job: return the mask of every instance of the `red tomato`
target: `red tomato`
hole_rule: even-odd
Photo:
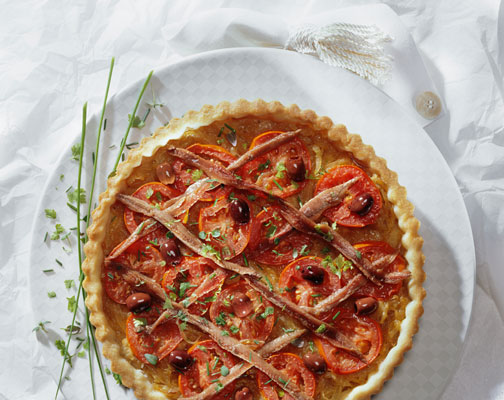
[[[131,195],[142,200],[150,202],[153,205],[160,205],[170,199],[177,196],[178,194],[175,190],[158,182],[151,182],[143,185]],[[146,217],[139,213],[134,212],[126,207],[124,210],[124,222],[126,227],[130,234],[134,232],[142,221],[146,219]],[[159,233],[155,234],[150,234],[141,239],[144,243],[148,243],[149,240],[154,240]],[[160,228],[165,232],[165,228]]]
[[[276,233],[280,232],[289,225],[286,220],[282,217],[279,206],[273,205],[259,212],[254,221],[251,232],[249,248],[252,252],[250,256],[257,262],[269,265],[280,266],[286,265],[305,252],[311,251],[311,241],[308,236],[297,231],[293,231],[279,239],[277,244],[271,244],[269,239],[274,238]]]
[[[382,206],[382,199],[379,190],[373,182],[365,172],[357,166],[349,165],[343,165],[335,167],[322,176],[318,182],[315,189],[315,195],[324,190],[341,184],[353,178],[359,177],[359,181],[355,183],[348,189],[347,194],[341,203],[326,210],[323,214],[333,222],[343,226],[354,227],[361,227],[375,223]],[[349,206],[354,199],[365,194],[371,195],[373,202],[371,207],[365,215],[361,215],[350,211]]]
[[[200,170],[189,166],[182,161],[178,159],[173,163],[173,168],[175,175],[175,181],[171,186],[181,194],[185,192],[189,185],[207,176]],[[196,143],[188,147],[187,150],[191,151],[196,154],[204,158],[221,164],[226,167],[231,163],[236,160],[236,157],[220,146],[214,145],[209,145]]]
[[[211,206],[201,209],[199,216],[199,225],[200,235],[205,235],[205,240],[206,244],[212,246],[213,249],[219,252],[222,257],[227,260],[231,259],[243,252],[249,242],[251,227],[253,220],[252,214],[248,223],[238,223],[232,218],[229,205],[230,201],[229,197],[221,197],[214,202]],[[248,204],[251,215],[253,209],[246,197],[240,194],[237,194],[233,196],[244,201]]]
[[[210,260],[203,257],[184,257],[181,263],[177,267],[169,268],[165,273],[162,279],[162,285],[164,289],[168,294],[173,293],[177,296],[176,302],[191,298],[200,300],[189,306],[189,311],[202,316],[208,308],[209,299],[218,288],[219,289],[228,275],[223,271],[214,263]],[[214,276],[212,278],[206,279],[208,277]]]
[[[289,377],[289,383],[295,384],[301,388],[307,396],[313,398],[316,390],[316,380],[314,374],[308,370],[299,356],[289,353],[281,353],[269,357],[268,362],[277,369],[286,373]],[[278,392],[284,391],[284,394],[281,400],[289,400],[293,398],[292,396],[279,387],[276,383],[272,382],[270,378],[262,372],[258,370],[257,377],[258,386],[263,397],[267,400],[279,400]]]
[[[122,254],[113,262],[105,266],[102,278],[107,295],[114,301],[120,304],[125,304],[128,296],[138,291],[130,286],[127,282],[122,279],[122,275],[125,271],[125,267],[136,270],[149,277],[157,281],[161,280],[166,269],[164,260],[158,250],[151,246],[147,246],[144,251],[140,251],[136,254],[127,251]]]
[[[244,179],[255,183],[267,191],[276,196],[283,198],[288,197],[301,191],[306,184],[306,179],[300,182],[296,182],[291,179],[286,171],[285,166],[288,159],[292,156],[298,156],[303,160],[307,176],[311,170],[311,161],[309,153],[305,145],[300,138],[295,138],[290,141],[281,145],[261,156],[247,163],[239,170],[238,174]],[[281,131],[269,131],[258,136],[252,141],[250,149],[269,140],[282,133]]]
[[[287,297],[292,301],[299,305],[303,306],[312,307],[335,291],[341,288],[341,282],[337,275],[322,267],[322,259],[318,257],[303,257],[289,264],[281,273],[279,278],[278,285],[284,291],[283,296]],[[323,280],[319,285],[303,278],[302,273],[303,269],[313,266],[320,268],[323,273]]]
[[[227,331],[234,337],[253,348],[256,348],[264,343],[256,343],[256,341],[263,342],[267,339],[273,329],[274,321],[274,309],[271,303],[254,290],[244,282],[240,282],[227,288],[220,293],[210,307],[210,317],[213,322]],[[237,295],[246,300],[234,306],[233,301],[238,298]]]
[[[402,286],[402,282],[394,284],[383,284],[381,288],[368,280],[365,285],[360,288],[355,294],[355,296],[362,297],[372,297],[378,300],[387,300],[395,294],[397,294]],[[371,262],[378,260],[382,257],[396,253],[395,249],[385,242],[375,241],[367,241],[360,243],[354,244],[354,247],[361,252],[362,256],[366,258]],[[399,271],[403,271],[406,267],[406,261],[402,256],[398,255],[393,262],[384,268],[384,273]]]
[[[198,394],[211,384],[214,380],[222,377],[222,371],[226,369],[229,370],[239,361],[232,354],[222,349],[213,340],[206,340],[195,344],[188,350],[189,355],[194,359],[194,362],[188,371],[179,375],[179,389],[183,397],[190,397]],[[212,399],[231,399],[231,395],[235,388],[235,382],[232,382],[216,394]]]
[[[314,341],[319,351],[332,371],[338,374],[348,374],[359,371],[371,363],[379,355],[382,344],[382,335],[380,325],[372,319],[366,316],[359,316],[346,309],[338,308],[322,316],[322,320],[332,323],[336,329],[348,337],[363,354],[364,361],[360,360],[346,351],[334,346],[324,339],[319,337],[315,337]]]
[[[178,327],[174,321],[167,321],[159,325],[151,334],[147,334],[144,330],[145,326],[152,324],[156,321],[161,314],[162,308],[153,307],[148,311],[136,314],[130,313],[127,319],[126,326],[126,337],[133,353],[142,363],[149,364],[149,360],[144,355],[149,354],[156,357],[150,361],[156,360],[160,361],[167,356],[182,340]]]

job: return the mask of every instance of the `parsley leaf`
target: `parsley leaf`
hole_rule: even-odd
[[[56,211],[53,209],[45,209],[45,215],[47,218],[54,219],[56,218]]]
[[[217,317],[215,321],[217,325],[224,326],[226,326],[226,316],[224,312],[220,312],[220,313]]]
[[[77,303],[75,297],[76,296],[72,296],[68,298],[67,299],[68,303],[67,306],[68,310],[73,313],[74,312],[76,311],[77,307]]]
[[[145,122],[138,116],[136,114],[133,118],[132,125],[133,128],[138,128],[140,129],[144,127],[145,126]],[[128,121],[131,122],[132,118],[131,114],[128,114]]]
[[[73,204],[78,202],[82,203],[86,203],[86,193],[85,189],[81,188],[79,193],[79,189],[72,190],[74,191],[70,190],[67,192],[67,196],[70,203]]]
[[[274,308],[270,306],[266,307],[264,312],[260,314],[257,318],[260,319],[264,319],[270,315],[273,315],[274,313]]]

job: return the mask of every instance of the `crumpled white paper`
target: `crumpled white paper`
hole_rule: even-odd
[[[227,33],[227,24],[216,19],[213,39],[206,44],[218,48],[244,45],[261,46],[278,42],[278,24],[286,20],[294,25],[317,14],[326,13],[337,7],[373,3],[369,1],[309,1],[269,2],[218,1],[212,2],[186,1],[151,1],[148,5],[119,0],[91,1],[80,4],[29,0],[3,4],[0,28],[0,157],[0,203],[2,212],[0,240],[0,351],[3,368],[0,373],[0,399],[36,399],[53,397],[56,387],[41,357],[39,340],[30,330],[44,317],[31,314],[28,293],[28,248],[31,238],[30,226],[43,185],[55,162],[80,131],[80,106],[88,99],[90,110],[99,110],[111,55],[118,57],[111,90],[112,94],[146,75],[149,70],[201,50],[201,37],[185,38],[184,48],[176,46],[173,37],[185,25],[196,26],[192,19],[219,8],[247,8],[229,12],[249,16]],[[398,4],[387,1],[412,34],[429,73],[446,105],[447,114],[426,128],[450,165],[462,191],[472,223],[477,252],[477,286],[472,321],[460,367],[443,396],[443,400],[466,398],[495,400],[504,398],[503,359],[504,271],[502,267],[504,230],[504,162],[503,93],[504,47],[502,6],[497,0],[469,1],[408,0]],[[410,83],[416,82],[412,73]]]

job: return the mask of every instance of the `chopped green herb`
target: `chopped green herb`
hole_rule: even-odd
[[[147,187],[146,194],[146,198],[149,199],[151,198],[154,193],[154,191],[150,186],[148,189]]]
[[[260,319],[264,319],[270,315],[273,315],[274,313],[274,308],[270,306],[266,307],[264,312],[260,314],[257,318]]]
[[[286,171],[286,167],[284,163],[281,162],[277,164],[276,167],[277,172],[275,176],[276,178],[281,179],[285,177],[285,175],[284,171]]]
[[[333,321],[340,315],[341,311],[338,311],[332,318]]]
[[[53,209],[45,209],[45,215],[46,217],[51,219],[55,219],[57,215],[55,210]]]
[[[217,325],[224,326],[226,326],[226,316],[224,312],[220,312],[220,313],[217,317],[215,321]]]
[[[269,167],[271,163],[272,162],[268,159],[267,158],[266,162],[259,164],[258,169],[258,171],[263,171],[269,168]]]
[[[195,182],[197,181],[203,177],[203,171],[199,169],[197,169],[192,171],[191,176],[192,180]]]
[[[80,191],[76,189],[72,191],[71,190],[67,192],[67,197],[70,203],[74,204],[75,203],[86,203],[86,194],[85,189],[81,188]]]
[[[278,183],[276,179],[273,179],[273,181],[278,188],[282,191],[284,190],[282,186]]]
[[[155,355],[147,353],[145,353],[144,356],[149,363],[153,365],[156,365],[158,362],[158,357]]]
[[[72,313],[76,311],[77,307],[77,303],[75,297],[76,296],[72,296],[68,298],[67,299],[68,303],[67,305],[68,311],[72,312]]]
[[[323,322],[315,331],[317,333],[324,333],[326,330],[326,326]]]
[[[123,385],[121,376],[120,375],[116,373],[112,373],[112,375],[117,384],[122,385]]]
[[[56,297],[56,293],[53,291],[48,292],[47,294],[49,298],[53,298]]]
[[[75,288],[75,283],[73,279],[68,279],[70,280],[65,280],[64,283],[66,288],[69,289],[73,287]]]
[[[134,128],[142,129],[145,125],[145,122],[138,116],[136,115],[132,118],[131,114],[128,114],[128,121],[133,123],[130,125]]]
[[[271,282],[267,276],[265,274],[264,277],[267,283],[270,290],[273,291],[273,286]]]
[[[229,373],[229,368],[224,365],[222,365],[221,368],[221,375],[223,376],[227,376]]]
[[[230,327],[230,331],[234,334],[237,334],[239,332],[239,328],[233,325]]]
[[[55,230],[52,234],[51,236],[51,240],[56,240],[60,239],[60,235],[65,231],[64,227],[60,224],[56,224],[55,226]]]
[[[37,326],[32,329],[32,332],[35,332],[41,330],[46,333],[47,333],[47,329],[46,331],[45,325],[51,323],[51,321],[41,321]]]
[[[79,161],[81,148],[80,143],[76,144],[71,147],[72,157],[73,160]]]

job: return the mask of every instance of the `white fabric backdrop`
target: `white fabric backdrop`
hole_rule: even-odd
[[[170,40],[189,19],[214,8],[241,8],[293,24],[301,22],[303,18],[339,7],[371,3],[371,1],[182,1],[143,3],[119,0],[67,2],[26,0],[18,2],[1,1],[0,46],[0,195],[1,213],[0,252],[2,256],[0,270],[0,399],[36,399],[53,397],[56,388],[38,351],[39,344],[30,329],[44,316],[34,316],[29,312],[28,285],[28,251],[30,226],[43,185],[57,158],[80,131],[80,108],[87,99],[91,111],[99,110],[111,55],[118,57],[111,90],[111,94],[145,76],[148,71],[201,49],[202,44],[196,38],[185,42]],[[501,2],[494,0],[411,1],[387,2],[409,29],[446,106],[446,115],[426,128],[448,162],[458,182],[471,218],[477,254],[477,283],[472,320],[459,369],[443,395],[443,400],[462,399],[504,399],[504,270],[503,266],[504,212],[504,12]],[[237,27],[234,35],[219,42],[223,31],[216,31],[213,42],[216,47],[254,46],[265,43],[251,37],[246,27]],[[263,26],[264,38],[275,43],[278,30]]]

